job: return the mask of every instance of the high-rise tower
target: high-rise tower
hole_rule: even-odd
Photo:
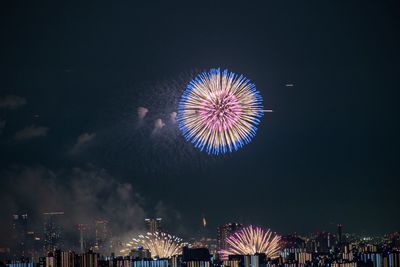
[[[239,223],[227,223],[227,224],[219,226],[217,229],[217,238],[218,250],[227,249],[227,247],[226,238],[230,235],[239,230],[243,227],[243,225]]]
[[[62,231],[61,222],[65,213],[62,211],[51,211],[53,212],[49,212],[43,213],[44,219],[44,249],[46,252],[51,251],[62,248],[63,244]]]
[[[146,226],[146,230],[151,233],[158,232],[162,231],[162,227],[161,222],[162,222],[162,218],[146,218],[145,221]]]
[[[12,227],[14,244],[13,249],[13,255],[17,257],[26,256],[27,250],[26,252],[27,247],[28,223],[28,215],[26,214],[18,215],[14,214],[13,217]]]

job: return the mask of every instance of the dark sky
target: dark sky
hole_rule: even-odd
[[[205,215],[212,229],[223,223],[234,220],[267,226],[282,233],[334,230],[335,223],[342,223],[348,232],[380,234],[400,229],[399,114],[400,10],[398,1],[275,1],[246,2],[200,1],[183,4],[166,1],[162,4],[116,1],[73,4],[54,1],[10,1],[1,4],[0,95],[3,105],[0,109],[1,186],[3,191],[2,225],[8,225],[11,212],[39,213],[49,208],[44,203],[53,202],[52,195],[46,193],[49,178],[54,192],[68,192],[65,197],[77,198],[76,203],[83,203],[70,184],[77,180],[93,179],[94,172],[118,188],[117,193],[93,192],[95,216],[114,217],[101,207],[110,194],[119,194],[118,187],[131,186],[129,201],[135,207],[122,220],[158,215],[166,217],[172,230],[192,235],[199,228],[201,216]],[[193,149],[169,126],[160,136],[151,136],[152,119],[166,116],[177,108],[168,101],[184,90],[184,80],[197,70],[205,70],[215,67],[225,68],[245,75],[253,81],[264,98],[264,105],[274,110],[273,114],[266,114],[252,143],[232,155],[212,158]],[[139,105],[149,108],[149,119],[142,128],[137,126],[136,109]],[[111,199],[118,205],[127,200],[120,195]],[[69,199],[51,209],[64,209]]]

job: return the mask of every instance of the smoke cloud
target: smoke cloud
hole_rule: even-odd
[[[171,114],[170,112],[170,120],[172,124],[176,124],[176,119],[177,113],[176,112],[172,112]]]
[[[72,148],[70,152],[71,154],[75,154],[80,152],[82,148],[92,141],[96,136],[96,133],[83,133],[78,137],[76,142]]]
[[[148,112],[149,110],[147,108],[143,107],[138,107],[137,112],[139,120],[143,120]]]
[[[30,126],[25,128],[15,133],[14,138],[17,140],[24,140],[31,139],[33,138],[46,136],[49,129],[50,128],[39,126],[32,125]]]
[[[26,100],[25,98],[14,95],[8,95],[0,97],[0,108],[9,109],[16,109],[26,104]]]
[[[159,118],[155,120],[154,124],[154,128],[155,130],[162,129],[165,125],[166,124],[162,121],[163,120]]]
[[[0,235],[4,241],[9,237],[12,214],[21,214],[28,213],[31,227],[40,233],[43,229],[43,212],[56,211],[64,211],[63,226],[70,241],[70,246],[78,247],[78,236],[77,224],[86,224],[90,227],[94,225],[94,221],[100,219],[109,221],[113,237],[123,240],[142,230],[145,215],[143,199],[134,189],[131,184],[118,182],[104,170],[91,167],[87,169],[75,168],[69,171],[61,171],[56,173],[46,168],[40,167],[32,168],[20,167],[6,173],[2,173],[0,177],[6,181],[0,197],[0,214],[7,215],[9,219],[0,220]]]

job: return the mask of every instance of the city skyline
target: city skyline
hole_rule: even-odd
[[[36,251],[53,251],[57,249],[74,250],[83,253],[89,250],[102,254],[107,255],[114,251],[117,255],[121,250],[128,251],[135,247],[134,244],[140,246],[143,235],[154,235],[165,234],[177,239],[183,244],[188,244],[194,248],[206,246],[211,251],[227,251],[233,241],[232,237],[239,233],[244,229],[247,231],[253,227],[252,224],[244,224],[236,222],[231,222],[219,225],[216,229],[207,229],[207,231],[198,232],[194,235],[189,235],[183,236],[179,233],[172,231],[161,226],[162,218],[144,218],[141,229],[122,235],[118,235],[114,236],[111,229],[111,222],[106,220],[95,220],[91,223],[85,224],[72,225],[68,226],[62,223],[62,217],[58,216],[65,216],[63,211],[43,213],[43,229],[34,229],[29,222],[29,216],[26,214],[19,215],[15,214],[12,218],[11,231],[12,238],[11,248],[22,255]],[[286,239],[287,237],[294,236],[305,239],[312,237],[318,241],[318,236],[329,241],[323,252],[328,252],[331,246],[348,242],[348,240],[365,240],[377,245],[377,241],[387,236],[399,234],[398,232],[387,233],[384,235],[360,235],[347,231],[343,232],[343,224],[337,224],[334,228],[326,230],[317,230],[307,233],[281,233],[277,232],[273,229],[265,229],[267,235],[270,232],[278,237],[277,244],[290,244],[294,242]],[[75,231],[74,239],[67,240],[65,234],[71,230]],[[258,230],[268,226],[256,225],[253,229]],[[183,238],[174,237],[175,234]]]
[[[346,233],[341,224],[336,225],[336,233],[322,231],[307,235],[290,234],[286,235],[280,235],[272,230],[235,223],[228,223],[221,225],[209,236],[193,238],[188,242],[168,232],[148,232],[146,236],[140,235],[130,241],[117,241],[109,234],[99,247],[99,240],[98,223],[103,229],[109,222],[96,220],[95,238],[85,240],[91,245],[76,253],[77,246],[72,247],[62,242],[62,232],[55,217],[66,215],[62,212],[48,212],[43,214],[45,221],[43,234],[42,247],[32,243],[28,237],[31,233],[26,214],[13,216],[13,233],[15,233],[16,247],[10,247],[13,255],[5,253],[4,248],[0,248],[0,262],[6,260],[8,266],[13,267],[51,266],[70,267],[81,266],[88,267],[102,265],[111,266],[118,266],[122,263],[135,266],[142,263],[146,266],[154,264],[162,264],[162,267],[173,266],[216,266],[249,267],[255,265],[276,267],[280,266],[291,267],[319,266],[352,267],[400,267],[400,233],[396,232],[380,237],[364,237]],[[144,230],[153,231],[156,223],[159,228],[162,218],[146,218],[143,222]],[[58,239],[48,239],[49,235]],[[220,239],[226,240],[224,244]],[[151,262],[155,260],[160,263]]]

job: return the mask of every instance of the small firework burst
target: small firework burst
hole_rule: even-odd
[[[127,248],[121,251],[126,253],[128,251],[133,247],[142,247],[149,250],[153,258],[170,258],[175,255],[181,254],[184,243],[182,243],[182,239],[172,235],[166,233],[160,232],[156,232],[152,233],[148,233],[145,235],[139,235],[138,238],[133,238],[132,241],[127,243],[126,246]]]
[[[260,94],[253,83],[242,75],[239,76],[227,70],[221,72],[220,69],[211,69],[210,71],[201,73],[188,84],[181,98],[178,109],[177,120],[179,127],[185,138],[201,150],[205,149],[208,154],[216,154],[231,152],[250,142],[256,133],[257,127],[264,112],[262,104],[262,99]]]
[[[270,258],[275,258],[279,256],[280,245],[280,241],[281,237],[275,234],[269,229],[264,229],[260,227],[254,227],[250,225],[242,229],[227,237],[225,241],[228,245],[228,248],[220,251],[221,258],[226,259],[230,255],[253,255],[259,253],[267,254],[265,255]]]

